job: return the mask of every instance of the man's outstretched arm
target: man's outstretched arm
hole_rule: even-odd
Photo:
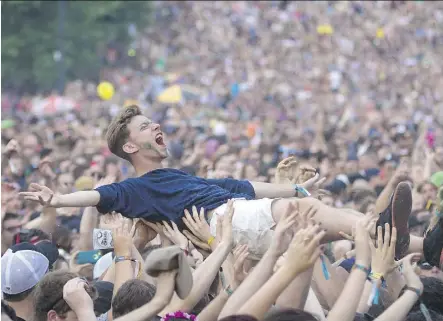
[[[279,184],[259,182],[250,182],[255,192],[255,199],[266,198],[286,198],[298,196],[300,197],[307,196],[302,193],[297,193],[296,189],[296,185],[290,184]],[[324,182],[324,178],[320,179],[319,173],[315,175],[315,176],[302,184],[297,185],[311,192],[318,189],[320,185]]]
[[[94,207],[98,205],[100,200],[100,194],[97,190],[87,191],[81,191],[63,195],[55,194],[52,190],[47,187],[36,184],[31,184],[29,190],[30,191],[19,193],[19,197],[20,196],[27,200],[38,202],[44,206],[57,207],[55,208],[64,207]]]

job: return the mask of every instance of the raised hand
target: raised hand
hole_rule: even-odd
[[[392,228],[392,237],[390,234],[390,227],[387,222],[385,225],[385,230],[384,241],[382,234],[382,227],[378,225],[378,233],[377,246],[375,246],[373,242],[369,241],[370,246],[372,255],[372,262],[371,264],[373,273],[380,273],[383,277],[397,267],[394,259],[395,253],[395,248],[397,236],[397,231],[395,227]]]
[[[120,215],[122,214],[112,214],[116,216],[121,223],[120,225],[114,227],[112,230],[114,248],[114,252],[116,256],[130,256],[132,251],[132,242],[135,231],[135,227],[131,219],[125,218]]]
[[[293,173],[295,168],[297,167],[297,160],[296,162],[295,157],[292,156],[287,158],[286,158],[280,162],[277,166],[275,176],[275,180],[277,184],[288,183],[294,183]]]
[[[295,274],[301,273],[312,267],[321,254],[320,243],[321,239],[325,236],[326,232],[320,229],[319,225],[315,225],[298,231],[291,243],[286,253],[286,258],[283,264],[284,266],[288,266]]]
[[[79,316],[82,311],[93,312],[94,307],[92,298],[91,297],[86,290],[88,284],[83,280],[79,278],[75,278],[70,280],[64,285],[63,290],[63,298],[72,310]]]
[[[420,295],[423,291],[423,284],[421,281],[414,268],[413,263],[419,261],[421,257],[421,253],[413,253],[406,256],[399,261],[402,271],[402,273],[405,279],[407,286],[416,289],[420,291]]]
[[[134,219],[133,223],[135,228],[134,236],[133,241],[134,239],[134,244],[138,244],[140,242],[141,244],[145,244],[152,241],[159,233],[153,228],[142,219]],[[159,224],[160,226],[160,230],[161,228],[161,224]],[[154,226],[156,226],[155,223]]]
[[[227,207],[223,216],[222,225],[222,234],[221,238],[219,238],[220,242],[226,242],[226,244],[234,245],[233,244],[233,231],[232,222],[234,214],[234,202],[233,200],[229,200],[227,204]]]
[[[326,177],[320,178],[320,175],[318,173],[313,176],[313,177],[301,184],[299,185],[301,186],[312,193],[313,192],[318,190],[326,180]]]
[[[160,223],[153,223],[148,221],[144,219],[141,219],[146,226],[156,232],[160,237],[160,239],[162,247],[167,247],[172,245],[172,243],[170,240],[164,233],[163,225]]]
[[[163,233],[164,233],[166,237],[168,237],[171,242],[178,246],[183,250],[188,250],[188,245],[189,241],[186,236],[181,233],[175,223],[171,221],[172,228],[167,222],[163,221]]]
[[[238,287],[244,280],[247,276],[248,274],[246,270],[245,269],[245,261],[249,254],[247,245],[237,245],[233,252],[234,260],[233,268],[234,270],[234,277],[235,287]]]
[[[29,191],[25,192],[21,192],[20,191],[19,196],[24,198],[26,200],[37,202],[41,205],[47,207],[52,206],[56,206],[56,198],[54,192],[50,189],[48,187],[44,186],[35,183],[31,183],[29,187]]]
[[[197,209],[194,205],[192,208],[192,216],[185,208],[185,217],[183,217],[183,221],[190,231],[200,240],[205,243],[206,243],[210,240],[212,236],[210,232],[210,227],[206,220],[205,216],[205,212],[204,208],[200,208],[200,213],[198,213]]]
[[[371,227],[373,223],[373,219],[371,215],[371,217],[365,217],[357,221],[354,234],[355,234],[354,240],[355,244],[356,256],[356,263],[362,264],[364,266],[368,266],[371,258],[370,245],[371,240],[370,235]]]
[[[296,220],[298,213],[293,203],[291,203],[283,217],[281,218],[277,224],[270,247],[268,251],[278,256],[282,255],[286,251],[287,247],[288,231],[296,225]]]
[[[302,184],[306,182],[312,178],[316,175],[316,170],[314,167],[304,164],[300,165],[297,169],[297,171],[294,176],[294,180],[293,183],[296,184]]]

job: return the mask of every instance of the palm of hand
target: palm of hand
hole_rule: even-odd
[[[114,213],[110,214],[105,214],[101,216],[100,217],[100,221],[99,225],[101,229],[112,230],[113,230],[121,226],[122,226],[124,218],[120,215],[117,215]]]

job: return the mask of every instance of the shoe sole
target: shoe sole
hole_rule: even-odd
[[[391,213],[392,221],[392,226],[396,226],[398,233],[409,233],[408,223],[412,208],[412,194],[410,185],[406,182],[400,182],[397,186],[394,192],[392,203],[392,209]]]

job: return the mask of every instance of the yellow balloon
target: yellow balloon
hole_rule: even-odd
[[[109,82],[101,82],[97,87],[97,93],[99,97],[103,100],[109,100],[113,97],[114,93],[114,86]]]

